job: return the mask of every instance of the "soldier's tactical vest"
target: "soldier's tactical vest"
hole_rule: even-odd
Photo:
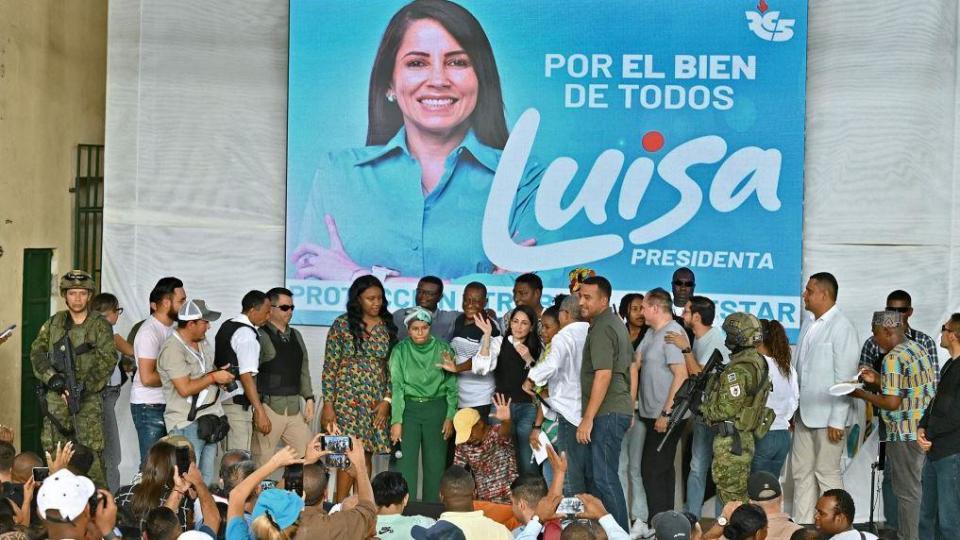
[[[280,396],[291,396],[300,394],[300,379],[303,360],[303,352],[300,345],[300,341],[292,331],[288,339],[268,325],[262,330],[270,340],[277,354],[272,360],[260,364],[257,380],[258,391],[261,395]]]
[[[231,340],[234,334],[239,330],[243,328],[251,329],[257,335],[257,329],[253,326],[232,320],[228,320],[222,324],[215,337],[215,356],[214,363],[216,367],[221,368],[228,364],[234,368],[238,367],[238,359],[236,353],[231,345]],[[244,393],[233,397],[233,403],[244,406],[246,408],[250,406],[250,402]],[[236,384],[240,384],[238,380]]]
[[[772,383],[769,377],[767,362],[760,354],[754,355],[741,355],[748,358],[736,358],[736,354],[731,360],[731,365],[741,364],[748,369],[753,371],[754,380],[758,382],[758,389],[749,405],[742,409],[735,422],[735,427],[738,431],[753,432],[756,439],[762,438],[769,430],[775,418],[775,412],[766,406],[767,400],[772,388]]]

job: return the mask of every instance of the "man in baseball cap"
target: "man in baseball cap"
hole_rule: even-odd
[[[655,531],[655,538],[658,540],[689,540],[691,532],[691,525],[685,514],[672,510],[661,512],[652,518],[651,524]]]
[[[43,481],[37,495],[37,507],[50,540],[85,538],[88,526],[92,520],[97,529],[106,540],[117,538],[115,527],[117,509],[112,496],[109,492],[102,490],[98,493],[92,481],[85,477],[75,475],[66,469],[61,469]],[[97,505],[95,517],[91,517],[91,504]]]
[[[183,436],[193,448],[197,463],[205,482],[209,485],[216,481],[215,464],[218,444],[225,436],[227,428],[220,397],[224,389],[234,383],[234,376],[230,371],[214,368],[214,354],[206,337],[210,323],[219,319],[221,313],[208,309],[204,300],[192,299],[185,302],[178,311],[178,319],[175,332],[161,344],[156,366],[165,399],[164,424],[169,434]]]
[[[473,473],[476,483],[476,499],[507,504],[511,503],[510,485],[517,476],[517,459],[513,440],[510,407],[510,400],[501,394],[495,394],[494,399],[495,410],[491,416],[499,421],[499,425],[491,426],[481,416],[476,409],[466,408],[459,410],[453,418],[456,448],[453,463],[468,466]]]
[[[750,501],[763,509],[768,519],[768,525],[767,540],[788,540],[794,532],[802,527],[793,521],[783,510],[782,487],[777,477],[767,471],[758,471],[750,475],[747,484],[747,491]]]

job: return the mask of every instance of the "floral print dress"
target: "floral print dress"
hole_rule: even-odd
[[[343,434],[357,437],[361,440],[365,451],[373,453],[386,453],[390,452],[389,433],[389,415],[384,429],[376,429],[373,424],[376,407],[390,391],[388,360],[390,345],[389,335],[384,324],[377,325],[370,333],[366,333],[358,351],[354,345],[354,340],[348,325],[347,314],[335,318],[327,337],[322,382],[323,401],[332,403],[339,428]]]

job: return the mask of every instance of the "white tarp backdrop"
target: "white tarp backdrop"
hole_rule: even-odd
[[[148,315],[147,295],[158,278],[173,274],[185,280],[188,296],[207,299],[209,305],[228,314],[238,313],[241,295],[251,288],[267,289],[283,283],[288,3],[269,0],[224,0],[216,2],[113,0],[109,9],[106,171],[103,290],[115,293],[126,310],[119,330]],[[870,312],[881,307],[888,291],[903,287],[914,296],[913,326],[936,337],[942,319],[960,308],[960,260],[957,110],[958,3],[953,0],[881,1],[869,4],[810,0],[803,272],[832,271],[840,281],[840,304],[866,338]],[[136,469],[137,450],[125,392],[118,407],[124,444],[123,479],[128,480]],[[325,328],[302,328],[310,351],[315,390],[319,391]],[[856,479],[859,519],[867,516],[868,456],[862,455],[850,472]]]

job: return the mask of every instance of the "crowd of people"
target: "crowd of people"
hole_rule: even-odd
[[[0,471],[9,505],[2,533],[40,538],[189,537],[281,539],[286,538],[746,538],[875,537],[852,529],[856,510],[841,478],[842,448],[854,418],[853,399],[862,399],[879,412],[884,454],[885,515],[900,539],[954,537],[960,518],[955,461],[960,458],[960,424],[953,399],[960,376],[949,359],[940,369],[935,341],[908,325],[913,311],[908,293],[894,290],[872,320],[872,335],[861,347],[855,327],[836,305],[838,284],[830,273],[813,274],[802,295],[810,314],[792,351],[782,324],[742,313],[727,314],[721,328],[715,302],[696,293],[695,273],[685,267],[674,273],[671,287],[624,295],[614,310],[612,284],[586,268],[571,271],[570,293],[545,300],[540,277],[526,273],[515,278],[514,307],[501,318],[487,307],[487,287],[476,281],[463,287],[461,311],[441,310],[444,282],[430,275],[418,281],[415,307],[390,312],[382,282],[372,275],[359,276],[349,288],[346,312],[334,321],[327,336],[319,395],[313,393],[307,345],[290,322],[295,308],[293,292],[281,287],[244,294],[239,314],[224,321],[212,338],[207,331],[223,315],[187,293],[181,279],[161,278],[149,295],[151,315],[124,338],[111,330],[124,310],[110,293],[95,295],[93,278],[80,270],[66,274],[59,285],[67,307],[42,326],[30,353],[42,411],[45,460],[29,452],[17,454],[7,433],[0,431]],[[141,458],[139,474],[128,483],[120,483],[115,405],[120,385],[132,380],[130,407]],[[960,313],[942,326],[939,345],[954,359],[960,354]],[[699,380],[710,380],[690,419],[672,413]],[[791,516],[784,513],[781,480],[788,459],[794,487]],[[704,532],[699,524],[714,483],[717,520]],[[389,469],[374,476],[374,455],[390,455]],[[676,501],[675,487],[684,473],[684,496]],[[320,434],[310,430],[319,403]],[[722,365],[712,372],[710,358],[719,355]],[[841,393],[835,385],[860,381]],[[675,468],[678,451],[688,467]]]

